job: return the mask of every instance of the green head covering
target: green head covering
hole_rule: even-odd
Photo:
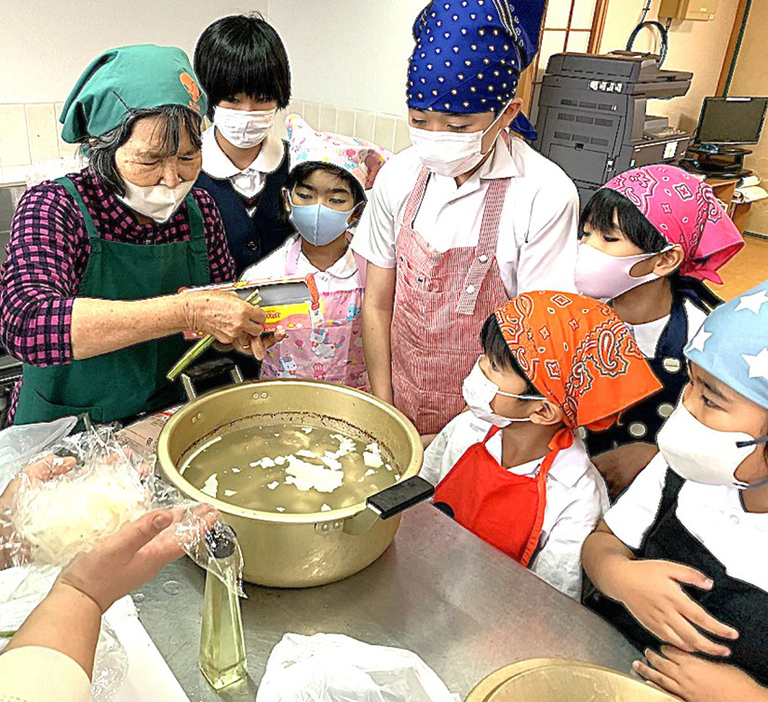
[[[187,107],[202,116],[207,110],[207,99],[199,84],[186,54],[180,48],[149,45],[135,45],[110,50],[102,54],[89,65],[80,78],[66,101],[59,119],[63,126],[62,139],[69,143],[76,143],[90,136],[100,136],[119,126],[130,114],[131,110],[153,108],[169,105],[178,105]]]

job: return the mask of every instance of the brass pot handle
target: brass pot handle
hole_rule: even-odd
[[[429,482],[418,476],[413,476],[367,498],[365,510],[345,520],[343,528],[344,532],[350,535],[361,535],[368,532],[377,520],[387,520],[420,503],[429,499],[434,495],[435,489]]]
[[[200,364],[181,374],[181,381],[187,396],[190,402],[197,398],[198,394],[194,386],[194,381],[216,376],[224,373],[228,371],[235,385],[243,383],[244,379],[238,365],[230,359],[224,358]]]

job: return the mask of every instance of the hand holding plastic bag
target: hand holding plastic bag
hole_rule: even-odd
[[[103,613],[116,601],[155,577],[166,565],[185,554],[176,534],[173,511],[158,510],[144,515],[98,544],[89,551],[80,554],[62,570],[54,586],[65,586],[73,588],[94,601]],[[196,511],[196,516],[202,524],[213,526],[218,514],[210,505],[201,505]]]
[[[207,533],[224,534],[236,544],[234,534],[211,506],[188,501],[154,474],[154,455],[127,448],[107,426],[66,437],[75,420],[35,427],[33,432],[0,431],[0,480],[5,489],[0,497],[0,569],[15,565],[0,575],[0,628],[8,635],[22,626],[18,636],[29,639],[36,626],[26,618],[51,592],[55,595],[73,589],[92,600],[102,613],[116,600],[153,577],[168,563],[186,553],[198,564],[213,571],[220,579],[240,585],[240,571],[233,577],[225,577],[208,547]],[[105,702],[113,698],[125,677],[128,665],[124,649],[104,621],[97,649],[92,688],[94,699]],[[41,441],[36,452],[31,445],[33,439]],[[235,565],[242,565],[239,549]]]
[[[451,694],[439,677],[413,652],[395,648],[370,645],[343,635],[329,634],[317,634],[313,636],[286,634],[272,651],[255,702],[454,702],[459,698]]]
[[[14,477],[0,500],[0,534],[3,538],[0,567],[3,553],[9,565],[42,564],[64,566],[78,555],[91,549],[125,525],[158,508],[172,510],[174,526],[166,538],[171,539],[200,566],[211,570],[224,581],[234,581],[223,577],[217,560],[211,556],[205,536],[208,531],[227,535],[236,545],[240,571],[242,567],[242,558],[233,532],[210,508],[184,498],[172,487],[154,474],[155,457],[152,453],[141,454],[120,441],[111,427],[101,427],[46,443],[48,455],[36,459]],[[240,572],[233,578],[242,594]]]
[[[77,417],[65,417],[52,422],[12,426],[0,432],[0,492],[4,491],[13,477],[36,457],[48,452],[51,446],[55,445],[67,436],[77,423]]]

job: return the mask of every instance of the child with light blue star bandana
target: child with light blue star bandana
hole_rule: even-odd
[[[646,653],[647,663],[638,661],[634,668],[644,677],[685,700],[768,700],[768,586],[768,368],[768,281],[712,312],[684,352],[690,364],[690,381],[678,406],[658,434],[659,455],[644,469],[585,543],[582,555],[584,568],[599,592],[588,597],[588,603]]]

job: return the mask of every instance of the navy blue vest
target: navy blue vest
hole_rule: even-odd
[[[207,191],[215,200],[222,218],[230,250],[235,261],[237,277],[249,266],[255,263],[282,245],[287,237],[294,232],[292,225],[281,223],[280,214],[283,207],[281,192],[288,174],[289,163],[287,142],[284,157],[278,169],[267,175],[265,185],[259,196],[258,203],[252,217],[248,215],[244,199],[236,192],[228,179],[220,180],[211,178],[202,170],[195,185]]]
[[[685,277],[678,277],[673,282],[673,296],[670,320],[664,329],[658,341],[655,358],[647,359],[653,371],[663,386],[661,390],[623,412],[619,421],[607,430],[587,433],[586,443],[589,454],[594,457],[627,444],[640,441],[655,444],[658,432],[678,402],[684,387],[689,381],[687,362],[684,351],[688,338],[688,321],[683,305],[686,298],[706,313],[723,302],[699,281]]]
[[[695,569],[714,580],[714,587],[710,590],[700,590],[692,586],[682,585],[685,593],[718,620],[737,629],[741,635],[735,641],[721,639],[705,632],[706,637],[730,647],[732,653],[727,659],[713,658],[701,653],[697,655],[737,666],[755,678],[762,685],[768,685],[768,625],[765,614],[768,609],[768,593],[756,586],[729,576],[724,565],[677,519],[677,500],[685,481],[671,470],[668,469],[661,502],[654,522],[647,532],[639,549],[634,551],[636,558],[677,562]],[[611,600],[594,589],[585,597],[585,604],[606,619],[617,628],[641,651],[648,647],[658,650],[661,641],[642,626],[621,603]]]

